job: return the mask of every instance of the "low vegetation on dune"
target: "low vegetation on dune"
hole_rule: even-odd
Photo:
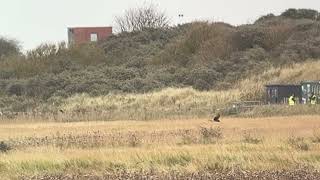
[[[85,94],[73,96],[64,100],[60,107],[62,109],[66,112],[78,112],[80,111],[86,113],[94,112],[96,116],[100,116],[112,120],[116,119],[120,120],[123,119],[148,120],[152,119],[175,118],[198,117],[207,117],[212,115],[219,109],[224,108],[227,104],[235,101],[239,99],[240,93],[238,90],[228,91],[224,92],[220,91],[207,91],[203,92],[195,90],[191,88],[177,89],[169,88],[156,92],[141,94],[110,94],[105,96],[91,97]]]
[[[264,101],[265,89],[266,84],[280,83],[287,84],[291,83],[296,84],[306,79],[311,80],[318,80],[320,69],[320,65],[319,61],[307,61],[305,62],[267,70],[260,74],[255,76],[249,77],[234,84],[234,88],[227,90],[219,90],[201,91],[190,88],[168,88],[156,91],[145,93],[110,93],[106,95],[92,96],[86,93],[76,94],[67,98],[56,96],[48,99],[46,103],[42,103],[38,106],[39,102],[35,100],[22,97],[3,97],[1,100],[2,112],[10,118],[10,110],[18,111],[27,111],[32,109],[32,112],[20,115],[20,119],[25,119],[28,114],[33,115],[29,117],[30,121],[40,120],[59,121],[99,120],[123,120],[127,119],[136,120],[145,120],[171,118],[210,117],[219,111],[228,114],[225,110],[229,108],[233,102],[248,100]],[[251,111],[243,113],[242,116],[262,116],[285,115],[312,114],[318,114],[318,107],[300,106],[291,108],[280,106],[263,106],[255,108]],[[59,113],[60,109],[64,113]]]
[[[320,61],[308,61],[304,63],[300,63],[279,68],[272,68],[260,74],[243,80],[235,84],[233,89],[225,90],[198,91],[191,88],[184,88],[180,89],[174,88],[170,88],[155,92],[142,94],[111,94],[104,96],[91,97],[87,94],[77,95],[71,97],[64,100],[59,108],[63,109],[67,112],[77,112],[77,111],[102,113],[100,115],[112,119],[146,119],[157,119],[175,117],[209,117],[218,112],[221,112],[230,107],[233,102],[244,100],[251,100],[264,101],[265,89],[265,84],[276,84],[280,83],[287,84],[298,84],[304,80],[317,80],[320,75]],[[300,106],[290,108],[283,106],[261,106],[243,114],[245,116],[267,116],[282,115],[317,114],[320,112],[318,107]]]

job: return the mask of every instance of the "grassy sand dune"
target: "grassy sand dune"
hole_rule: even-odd
[[[124,120],[122,119],[135,120],[166,119],[171,118],[202,118],[211,116],[219,109],[229,107],[231,102],[246,100],[253,100],[264,101],[265,91],[265,85],[273,83],[282,83],[286,84],[295,83],[297,84],[304,80],[317,80],[320,76],[320,61],[309,61],[304,63],[280,68],[273,68],[256,76],[245,79],[236,83],[233,89],[217,91],[198,91],[191,88],[169,88],[158,91],[142,94],[111,94],[104,96],[93,97],[85,94],[79,94],[69,98],[62,100],[59,109],[63,109],[68,114],[57,118],[63,121],[74,120],[88,120],[92,119],[101,120]],[[314,114],[314,112],[305,107],[305,114]],[[284,111],[283,115],[290,115]],[[269,113],[273,115],[279,115],[282,113],[273,114]]]

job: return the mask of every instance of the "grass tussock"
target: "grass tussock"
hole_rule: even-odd
[[[215,143],[224,136],[222,136],[222,132],[221,128],[218,127],[214,128],[210,127],[210,128],[205,127],[201,127],[200,129],[200,133],[202,137],[203,143]]]
[[[288,139],[288,144],[294,148],[295,148],[299,150],[308,151],[310,149],[310,145],[308,141],[303,137],[292,137]]]
[[[320,143],[320,128],[315,128],[317,129],[314,129],[313,133],[312,142],[315,143]]]
[[[0,143],[0,153],[4,153],[7,152],[12,149],[8,144],[2,141]]]
[[[262,138],[255,134],[258,134],[256,133],[248,132],[244,132],[243,137],[243,138],[242,142],[252,144],[258,144],[263,142],[263,138]]]

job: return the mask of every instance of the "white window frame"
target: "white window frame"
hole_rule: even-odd
[[[98,40],[98,33],[90,33],[90,41],[93,42],[97,42]]]

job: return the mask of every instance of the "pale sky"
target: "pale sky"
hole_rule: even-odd
[[[231,24],[236,25],[247,23],[251,23],[262,15],[273,13],[277,15],[289,8],[311,8],[320,11],[320,0],[157,0],[85,0],[0,0],[1,4],[0,9],[0,36],[4,36],[18,40],[25,50],[33,48],[42,43],[55,43],[61,41],[67,41],[67,27],[80,26],[114,26],[114,16],[123,14],[126,9],[139,6],[146,2],[151,1],[159,6],[160,9],[165,10],[172,19],[172,24],[176,24],[180,21],[187,22],[197,20],[224,21]],[[178,19],[178,14],[185,14],[183,19]]]

